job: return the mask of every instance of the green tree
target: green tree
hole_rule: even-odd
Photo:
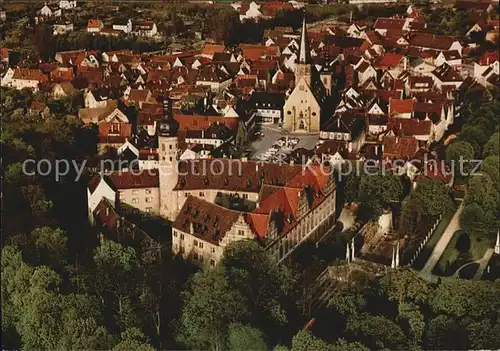
[[[239,290],[249,304],[249,310],[252,311],[251,318],[252,324],[258,327],[262,326],[262,330],[270,331],[271,325],[279,326],[284,325],[288,322],[286,310],[285,306],[287,302],[286,296],[291,293],[292,283],[291,277],[288,271],[282,265],[278,266],[270,257],[268,253],[259,243],[254,240],[242,240],[231,244],[226,247],[223,258],[221,262],[225,270],[225,275],[235,289]]]
[[[387,296],[390,301],[395,301],[400,306],[407,302],[420,303],[426,303],[431,295],[432,290],[425,280],[420,277],[417,272],[416,272],[411,269],[403,269],[401,270],[391,271],[381,279],[381,289],[385,296]]]
[[[308,330],[300,330],[293,338],[291,351],[299,351],[322,350],[331,350],[331,345],[320,339],[316,337]]]
[[[262,332],[257,329],[244,325],[238,323],[234,323],[229,326],[228,337],[228,344],[227,348],[230,350],[243,350],[241,351],[249,350],[247,351],[256,350],[267,350],[269,349],[264,340]]]
[[[496,317],[500,308],[500,300],[497,298],[500,293],[500,281],[493,282],[485,281],[474,281],[458,279],[451,279],[441,282],[435,291],[430,306],[436,314],[445,314],[456,317],[462,317],[469,316],[475,318]]]
[[[33,230],[31,234],[32,238],[34,241],[39,261],[43,264],[48,264],[54,267],[60,267],[65,264],[67,252],[67,238],[63,230],[57,229],[53,229],[49,227],[41,227]]]
[[[351,172],[346,176],[344,184],[344,194],[345,202],[347,203],[358,202],[359,200],[359,186],[361,178],[353,172]]]
[[[148,343],[147,337],[137,328],[129,328],[121,334],[121,341],[111,350],[116,351],[127,351],[131,350],[144,351],[152,351],[156,350]]]
[[[415,233],[422,227],[426,230],[433,221],[440,215],[452,210],[454,205],[450,195],[448,187],[440,180],[424,180],[419,182],[408,198],[403,204],[400,226],[400,230],[405,233],[411,234]]]
[[[489,156],[498,155],[500,155],[500,132],[496,132],[491,136],[486,144],[485,144],[483,152],[483,157],[486,158]]]
[[[131,299],[137,298],[139,293],[139,281],[142,274],[140,263],[133,248],[129,247],[125,247],[118,243],[111,241],[105,241],[94,251],[94,268],[89,276],[88,283],[98,295],[103,306],[110,307],[114,313],[118,324],[125,328],[134,326],[138,322],[130,303]]]
[[[431,350],[456,349],[463,349],[467,343],[465,332],[460,324],[455,319],[445,315],[439,315],[432,320],[431,319],[425,332],[424,347]]]
[[[460,166],[461,162],[465,162],[463,170],[468,173],[471,169],[472,165],[466,162],[474,159],[475,155],[475,151],[473,147],[469,142],[465,141],[455,141],[448,146],[446,150],[446,161],[449,166],[454,170],[456,175],[460,174]]]
[[[373,316],[365,313],[348,320],[346,330],[354,335],[358,341],[372,349],[380,349],[384,348],[397,349],[405,349],[407,346],[407,339],[400,326],[384,316]]]
[[[495,320],[484,319],[478,322],[473,322],[468,325],[466,329],[469,341],[469,347],[472,349],[497,349],[500,344],[500,323],[499,319]]]
[[[483,174],[471,178],[468,183],[468,190],[464,200],[465,204],[476,203],[484,209],[493,211],[497,207],[499,199],[498,197],[498,193],[492,180],[487,174]]]
[[[400,178],[394,175],[388,175],[377,174],[373,175],[362,175],[359,186],[359,200],[362,208],[370,219],[377,219],[382,214],[383,208],[399,202],[401,200],[403,193],[403,187]]]
[[[493,155],[486,157],[483,162],[481,169],[482,171],[489,175],[489,176],[496,186],[497,191],[498,193],[500,182],[500,155]]]
[[[184,300],[184,305],[181,317],[181,327],[178,339],[189,348],[196,349],[222,349],[226,343],[226,333],[229,325],[244,319],[249,315],[245,299],[239,291],[232,289],[230,282],[225,278],[223,267],[219,266],[214,269],[198,273],[194,275],[187,289],[183,294]]]

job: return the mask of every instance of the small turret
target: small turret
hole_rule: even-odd
[[[164,114],[163,119],[160,120],[157,125],[157,132],[158,136],[163,137],[176,137],[179,129],[179,123],[175,120],[173,116],[172,105],[172,101],[170,98],[166,98],[163,103],[163,109]]]

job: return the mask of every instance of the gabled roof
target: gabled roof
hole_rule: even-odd
[[[460,54],[457,50],[452,50],[448,51],[443,51],[442,53],[445,59],[448,60],[455,60],[460,59],[462,58]]]
[[[433,71],[431,73],[439,79],[440,81],[445,82],[454,82],[463,81],[463,79],[451,66],[446,63],[443,63],[442,65],[438,67]]]
[[[37,101],[33,101],[31,104],[29,109],[32,110],[40,112],[44,112],[44,111],[47,107],[47,105],[45,103]]]
[[[493,63],[498,60],[499,60],[499,52],[497,51],[488,51],[484,53],[479,60],[479,64],[483,66],[489,65]]]
[[[392,53],[386,53],[375,65],[375,67],[396,67],[400,63],[403,58],[403,55]]]
[[[375,30],[376,29],[395,29],[402,30],[407,20],[405,19],[388,18],[378,17],[374,25]]]
[[[107,174],[105,180],[110,180],[114,189],[123,190],[127,189],[148,188],[159,188],[159,169],[149,169],[141,172],[132,172],[120,171],[112,172]]]
[[[243,214],[240,212],[231,210],[221,206],[202,200],[190,195],[186,200],[182,208],[174,221],[173,228],[189,233],[193,230],[192,235],[205,241],[218,245],[228,231],[232,228],[235,223]]]
[[[103,26],[103,24],[101,20],[99,19],[89,19],[88,22],[87,27],[90,28],[102,28]]]
[[[410,34],[408,42],[413,46],[425,48],[429,48],[439,50],[449,50],[451,46],[455,40],[455,38],[451,36],[431,34],[430,33],[414,32]]]
[[[47,76],[42,73],[39,69],[20,68],[16,68],[13,75],[12,79],[28,80],[32,80],[40,82],[44,82],[48,80]]]
[[[429,136],[432,131],[432,122],[428,120],[421,120],[414,118],[389,118],[387,128],[388,126],[388,130],[392,130],[396,136],[404,137],[425,136]]]
[[[418,148],[418,140],[412,137],[404,137],[388,136],[383,137],[383,151],[384,157],[393,158],[408,158],[413,156],[417,152]]]
[[[220,53],[224,52],[225,48],[225,46],[223,45],[215,44],[211,44],[205,43],[205,44],[202,50],[202,55],[212,56],[216,53]]]
[[[390,99],[389,103],[389,107],[390,113],[391,115],[403,113],[411,113],[413,112],[416,101],[417,100],[411,99],[406,100],[394,99]]]

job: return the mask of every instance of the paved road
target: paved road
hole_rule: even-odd
[[[485,254],[481,260],[475,261],[480,264],[473,279],[475,280],[479,280],[483,274],[491,258],[494,253],[494,249],[492,248],[488,248],[490,249],[487,249]]]
[[[433,270],[456,231],[460,229],[459,217],[463,209],[463,205],[461,205],[456,212],[450,222],[448,226],[445,230],[441,236],[434,249],[431,255],[423,268],[420,273],[423,277],[431,278],[433,274],[432,273]]]

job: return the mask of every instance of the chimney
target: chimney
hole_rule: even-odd
[[[294,166],[294,161],[292,158],[290,161],[290,166]]]
[[[259,170],[259,166],[257,162],[255,165],[255,171],[258,172]]]
[[[260,207],[260,203],[258,200],[256,203],[256,209],[259,209]]]
[[[194,234],[194,226],[193,222],[190,222],[190,234]]]
[[[399,142],[399,138],[397,136],[396,138],[396,144],[400,143]]]

